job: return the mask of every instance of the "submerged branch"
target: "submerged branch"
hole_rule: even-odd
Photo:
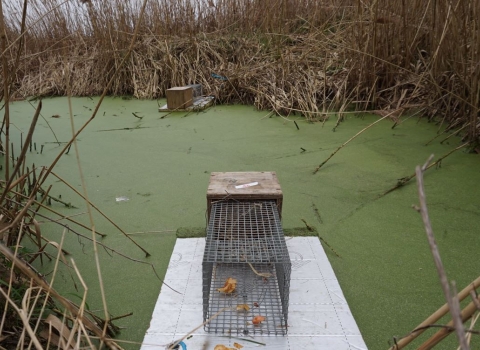
[[[324,161],[318,166],[317,166],[313,172],[313,174],[315,174],[319,171],[321,167],[327,163],[334,155],[349,143],[353,140],[371,127],[383,120],[391,116],[400,111],[400,113],[404,110],[394,110],[366,127],[360,131],[348,140],[345,142],[339,147]]]
[[[408,182],[416,176],[416,173],[413,173],[412,175],[398,179],[398,181],[396,185],[383,193],[379,198],[380,198],[407,184]],[[436,161],[430,164],[426,167],[425,171],[436,165],[440,165],[443,159],[444,159],[456,151],[469,145],[470,143],[471,142],[467,142],[450,151],[441,157]]]

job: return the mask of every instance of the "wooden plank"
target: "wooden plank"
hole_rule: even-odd
[[[275,172],[211,172],[209,185],[207,191],[207,209],[208,221],[210,218],[211,206],[213,202],[224,199],[245,200],[275,200],[280,217],[282,213],[283,194]],[[252,184],[256,183],[255,185],[247,187],[238,187],[244,185]]]
[[[283,194],[275,172],[211,172],[210,182],[207,191],[207,198],[223,198],[228,194],[233,198],[271,199],[282,198]],[[252,184],[253,183],[258,183],[250,187],[237,188],[240,187],[238,186]]]

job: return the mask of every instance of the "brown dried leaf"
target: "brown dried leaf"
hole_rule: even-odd
[[[50,339],[55,342],[58,342],[57,346],[60,345],[63,349],[76,348],[76,342],[72,339],[67,347],[67,343],[70,337],[71,333],[69,328],[58,318],[51,314],[43,321],[50,326],[47,334],[46,332],[47,338],[45,339]],[[62,338],[58,337],[55,333],[52,332],[52,328],[54,328]]]
[[[234,344],[233,344],[236,349],[240,349],[244,347],[240,344],[235,342],[234,342]]]
[[[266,317],[259,315],[258,315],[253,318],[252,323],[255,325],[261,324],[266,318]]]
[[[236,350],[238,349],[228,347],[222,344],[218,344],[220,345],[216,345],[214,349],[215,350]]]
[[[216,289],[220,292],[222,292],[228,294],[234,292],[236,287],[237,281],[236,279],[229,277],[222,288],[220,288]]]
[[[236,308],[237,310],[238,311],[249,311],[250,309],[249,305],[245,304],[239,304],[239,306],[238,304]]]

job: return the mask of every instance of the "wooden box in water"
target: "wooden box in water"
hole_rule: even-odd
[[[283,194],[275,172],[211,172],[209,185],[207,191],[207,200],[208,220],[210,217],[212,203],[221,200],[253,201],[258,200],[274,200],[278,209],[279,215],[281,217]]]
[[[185,86],[181,87],[175,87],[171,88],[166,91],[167,102],[167,106],[169,110],[182,109],[189,107],[193,104],[193,90],[191,86]]]

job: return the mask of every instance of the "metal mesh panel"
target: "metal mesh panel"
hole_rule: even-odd
[[[232,201],[213,203],[207,232],[207,240],[204,258],[204,262],[249,262],[254,263],[289,262],[289,258],[275,201],[242,202]]]
[[[222,311],[222,312],[205,326],[206,331],[218,333],[235,334],[270,334],[281,335],[287,333],[288,305],[291,265],[275,201],[262,201],[248,202],[224,201],[212,204],[203,263],[203,300],[204,321]],[[218,291],[225,283],[228,278],[233,278],[238,281],[234,292],[227,294]],[[264,316],[265,320],[257,325],[252,324],[253,318],[258,315]],[[236,306],[246,304],[250,307],[250,311],[237,310]]]

